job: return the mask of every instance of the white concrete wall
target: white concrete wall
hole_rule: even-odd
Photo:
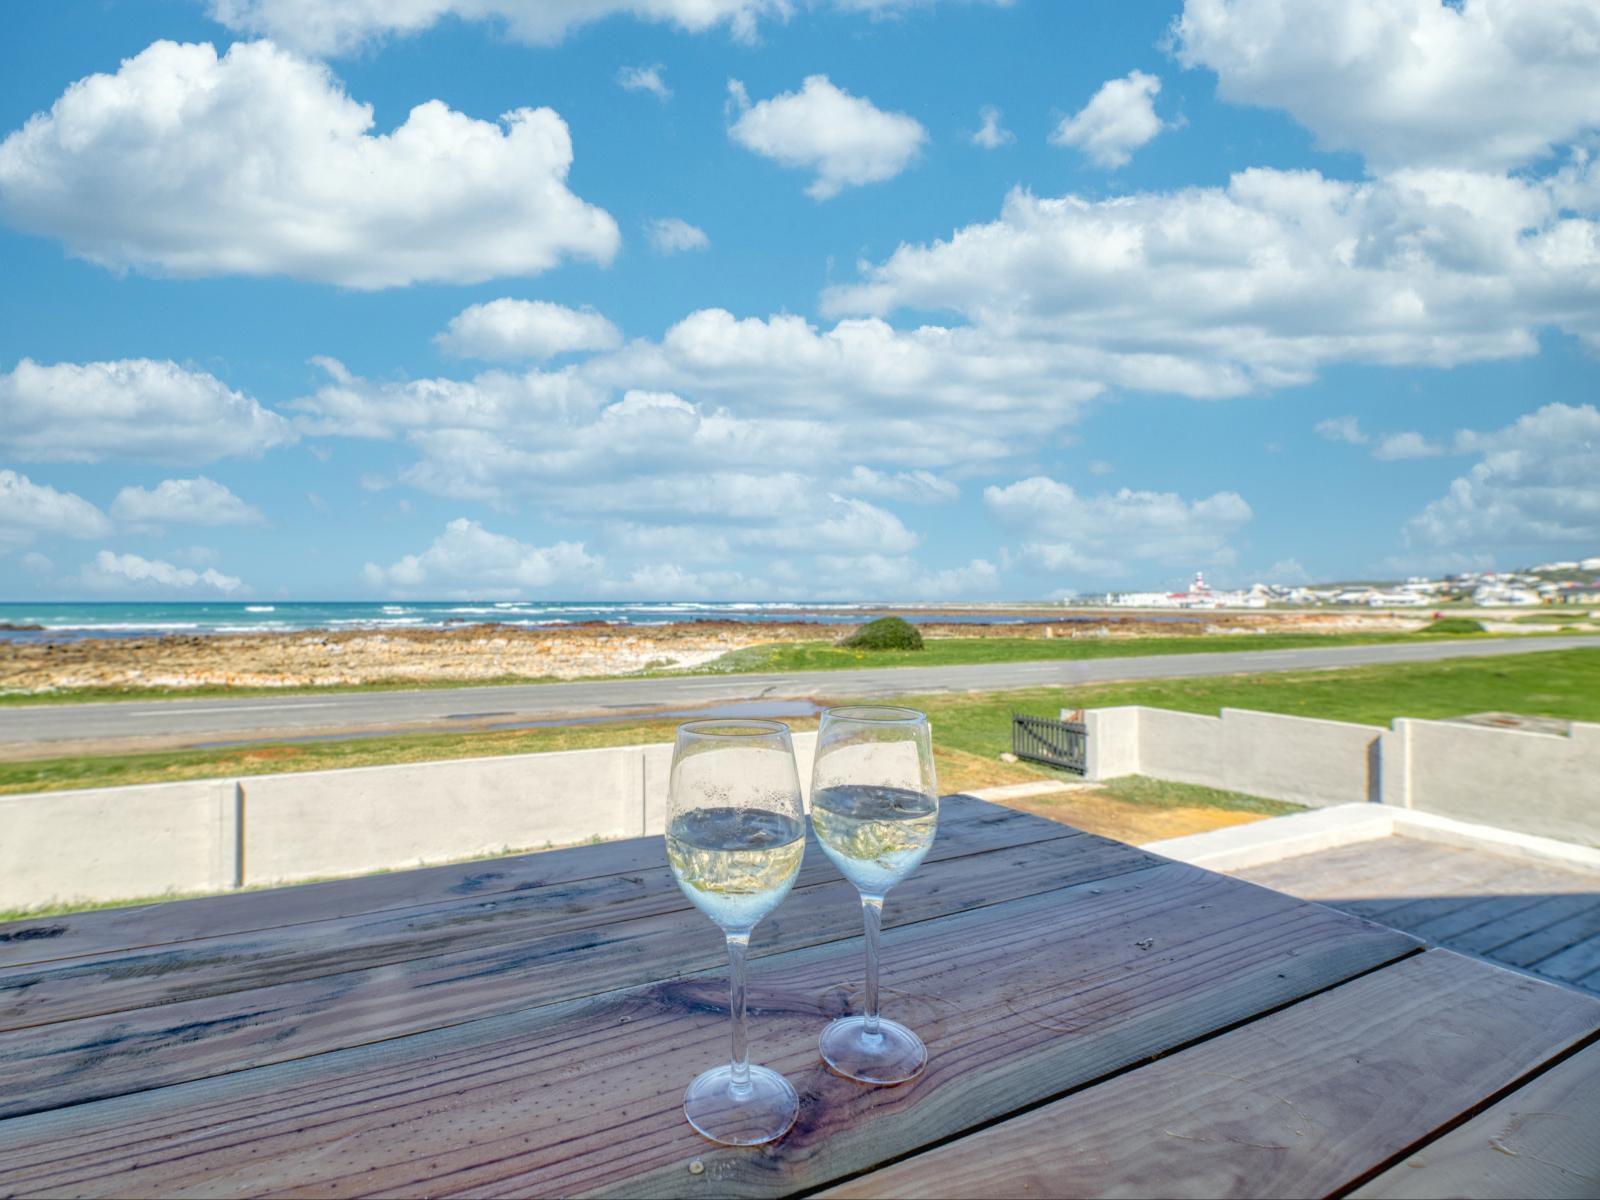
[[[641,834],[645,820],[643,747],[624,750],[591,750],[266,776],[241,780],[245,795],[245,878],[251,885],[346,874],[491,854],[501,850]]]
[[[1083,720],[1087,731],[1085,761],[1087,780],[1097,780],[1141,773],[1141,721],[1143,710],[1137,705],[1084,711]],[[1069,720],[1069,710],[1062,710],[1062,720]]]
[[[57,903],[129,899],[173,892],[219,890],[236,886],[237,790],[230,779],[0,797],[0,909],[32,907]]]
[[[1210,717],[1151,708],[1124,707],[1086,712],[1089,780],[1135,774],[1214,787],[1315,807],[1376,802],[1588,845],[1600,845],[1600,725],[1575,723],[1568,737],[1449,722],[1396,718],[1392,729],[1234,709]]]
[[[1394,723],[1409,743],[1410,777],[1406,803],[1412,809],[1590,845],[1600,845],[1600,725],[1573,723],[1569,737],[1435,721],[1405,720]]]
[[[1222,712],[1225,787],[1238,792],[1280,799],[1312,807],[1379,801],[1380,786],[1380,739],[1383,731],[1373,726],[1226,708]]]
[[[166,784],[0,797],[0,909],[215,890],[403,867],[589,839],[654,835],[664,833],[671,744],[648,745]],[[805,732],[793,736],[802,789],[808,792],[817,735]]]
[[[1153,777],[1216,787],[1227,787],[1223,719],[1154,708],[1142,708],[1140,712],[1140,736],[1139,759],[1141,773]]]

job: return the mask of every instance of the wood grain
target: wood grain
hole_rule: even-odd
[[[966,1197],[1319,1196],[1333,1194],[1447,1123],[1475,1098],[1493,1094],[1600,1029],[1600,1002],[1445,951],[1430,951],[1325,992],[1169,1058],[823,1193],[831,1197],[962,1196]],[[1459,1180],[1443,1172],[1423,1195],[1484,1194],[1453,1191]],[[1600,1112],[1592,1102],[1570,1110],[1577,1119]]]
[[[545,852],[319,883],[67,915],[0,924],[0,968],[168,945],[195,939],[235,936],[281,927],[518,892],[608,875],[633,872],[662,863],[661,838],[645,837]],[[1014,844],[1063,832],[1058,823],[955,793],[941,800],[941,840],[963,841],[963,830],[977,825],[992,834],[1007,830]]]
[[[504,893],[474,892],[431,904],[407,906],[263,929],[245,934],[203,937],[131,951],[117,951],[0,970],[0,1031],[12,1030],[396,964],[437,955],[514,942],[536,934],[577,931],[653,913],[691,911],[666,867],[663,839],[652,838],[617,844],[618,860],[636,864],[625,872],[588,873],[602,861],[586,855],[578,868],[545,867],[546,879]],[[937,861],[1046,839],[1091,837],[1071,827],[1034,818],[1021,821],[997,806],[971,801],[953,806],[927,859]],[[840,878],[810,835],[799,888]],[[342,885],[363,892],[369,880],[354,880]]]
[[[1447,1196],[1469,1196],[1483,1198],[1545,1197],[1550,1199],[1600,1196],[1600,1048],[1589,1048],[1569,1058],[1457,1128],[1437,1139],[1349,1194],[1362,1200],[1399,1200]]]
[[[1039,1101],[1411,952],[1415,940],[1334,911],[1176,863],[891,930],[885,935],[885,1010],[922,1032],[932,1053],[928,1073],[904,1088],[865,1089],[820,1070],[814,1044],[822,1021],[848,1008],[862,967],[856,939],[770,956],[752,974],[754,1057],[790,1075],[803,1097],[799,1122],[780,1144],[756,1150],[715,1149],[688,1129],[678,1102],[687,1079],[726,1055],[725,982],[721,975],[676,979],[221,1077],[0,1122],[0,1180],[16,1193],[136,1196],[450,1194],[776,1195],[816,1187]]]
[[[8,1116],[236,1071],[653,981],[692,971],[715,971],[726,960],[722,942],[703,915],[683,905],[676,885],[664,874],[608,878],[575,885],[500,900],[525,910],[488,941],[461,936],[461,950],[211,995],[0,1033],[0,1116]],[[1073,835],[929,862],[889,895],[884,922],[893,927],[1148,868],[1162,861],[1130,846],[1086,835]],[[855,890],[838,878],[799,889],[756,930],[753,958],[858,935],[862,924]],[[174,992],[182,989],[182,974],[166,980]]]

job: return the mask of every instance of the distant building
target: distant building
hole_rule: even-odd
[[[1542,603],[1537,593],[1527,588],[1505,583],[1497,582],[1480,585],[1472,594],[1472,604],[1481,607],[1497,607],[1536,606]]]

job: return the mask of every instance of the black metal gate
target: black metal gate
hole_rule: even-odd
[[[1056,766],[1080,774],[1086,774],[1087,725],[1083,723],[1057,720],[1013,713],[1012,728],[1012,750],[1017,757]]]

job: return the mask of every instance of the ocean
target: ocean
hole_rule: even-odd
[[[646,626],[700,620],[767,622],[809,621],[830,624],[860,623],[883,611],[882,605],[781,602],[593,602],[585,601],[427,602],[6,602],[0,603],[0,640],[61,640],[90,637],[136,637],[352,629],[441,629],[460,624],[491,623],[525,627],[550,627],[598,621],[616,625]],[[899,610],[912,621],[1025,623],[1031,619],[1013,614],[930,611]]]

